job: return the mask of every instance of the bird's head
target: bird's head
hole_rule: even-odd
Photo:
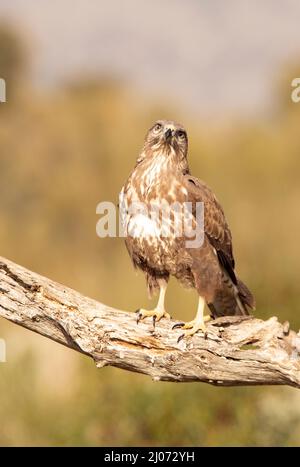
[[[181,156],[186,157],[188,148],[188,140],[186,131],[183,126],[179,124],[172,121],[162,120],[158,120],[149,130],[146,136],[145,143],[148,149],[152,149],[154,151],[164,152],[169,153],[175,151],[176,154],[180,154]]]

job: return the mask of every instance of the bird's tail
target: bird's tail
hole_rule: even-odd
[[[238,295],[240,300],[244,307],[249,308],[253,310],[255,310],[255,306],[256,306],[254,297],[250,290],[248,288],[241,280],[237,278],[237,283]]]
[[[223,316],[238,315],[249,315],[249,309],[255,309],[255,300],[252,294],[248,288],[241,280],[237,278],[237,284],[234,284],[228,276],[229,275],[224,275],[224,288],[216,293],[215,297],[212,303],[209,303],[208,305],[211,311],[213,317]]]

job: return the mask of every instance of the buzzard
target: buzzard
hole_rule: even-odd
[[[188,136],[183,126],[172,121],[159,120],[148,130],[142,150],[133,169],[120,194],[120,202],[123,206],[122,213],[126,247],[134,265],[145,273],[149,293],[160,291],[158,303],[154,310],[138,309],[137,314],[137,322],[147,317],[153,317],[153,325],[163,317],[171,318],[165,310],[164,302],[167,285],[170,275],[175,276],[183,285],[197,290],[199,297],[196,318],[189,322],[174,325],[185,329],[183,336],[191,336],[199,330],[205,331],[205,322],[210,318],[231,315],[247,315],[255,306],[254,298],[248,288],[236,275],[231,233],[225,218],[224,211],[210,188],[202,181],[191,175],[188,164]],[[188,211],[194,227],[202,229],[202,243],[196,247],[187,243],[187,235],[184,231],[176,235],[175,222],[175,213],[170,211],[168,236],[162,230],[161,216],[148,216],[153,207],[164,203],[171,205],[175,202],[180,205],[186,204],[192,208]],[[200,202],[204,208],[203,225],[199,224],[195,208]],[[143,210],[129,209],[133,205],[143,206]],[[205,303],[210,311],[210,315],[204,316]],[[179,212],[180,221],[183,221],[183,211]]]

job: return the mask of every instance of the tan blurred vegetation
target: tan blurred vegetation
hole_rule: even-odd
[[[6,41],[0,41],[0,55],[8,57],[0,74],[10,76],[16,88],[17,98],[0,105],[0,184],[1,188],[0,227],[1,255],[117,308],[132,310],[148,303],[144,278],[134,272],[121,239],[99,239],[96,235],[96,205],[101,200],[117,200],[119,191],[134,163],[148,127],[156,118],[172,118],[183,122],[190,134],[190,164],[193,173],[209,183],[222,202],[232,229],[239,273],[257,296],[257,316],[266,318],[275,314],[282,320],[290,320],[293,328],[300,328],[300,317],[298,312],[300,260],[299,237],[300,106],[282,105],[284,93],[290,85],[290,75],[274,93],[274,102],[282,102],[268,121],[234,122],[221,126],[211,126],[164,104],[154,104],[111,79],[80,80],[49,94],[38,93],[19,78],[24,63],[14,33],[9,40],[6,33]],[[298,445],[300,437],[300,395],[296,390],[281,388],[215,388],[200,384],[154,383],[146,377],[110,368],[99,370],[84,357],[1,320],[0,334],[7,342],[7,363],[0,366],[0,445]],[[167,298],[168,309],[174,317],[187,319],[193,316],[196,304],[195,293],[183,290],[173,280]]]

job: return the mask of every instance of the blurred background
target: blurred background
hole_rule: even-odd
[[[299,2],[295,0],[229,1],[129,0],[71,0],[0,0],[0,76],[7,82],[7,102],[0,105],[0,233],[1,255],[116,308],[132,310],[149,305],[143,276],[133,270],[122,239],[99,239],[96,235],[96,205],[103,200],[116,201],[121,187],[133,166],[147,129],[158,117],[181,121],[188,129],[190,140],[190,164],[193,174],[206,180],[221,201],[232,230],[239,274],[256,295],[258,316],[264,318],[276,315],[283,321],[288,319],[295,330],[300,328],[299,298],[300,253],[299,240],[300,105],[291,101],[291,80],[300,76]],[[300,438],[300,392],[286,388],[216,388],[201,384],[154,383],[147,377],[112,368],[96,369],[92,361],[42,337],[1,320],[0,335],[7,342],[7,363],[0,364],[0,445],[84,445],[179,445],[257,445],[298,445]],[[197,301],[195,292],[184,290],[173,280],[167,296],[168,311],[176,318],[192,319]]]

